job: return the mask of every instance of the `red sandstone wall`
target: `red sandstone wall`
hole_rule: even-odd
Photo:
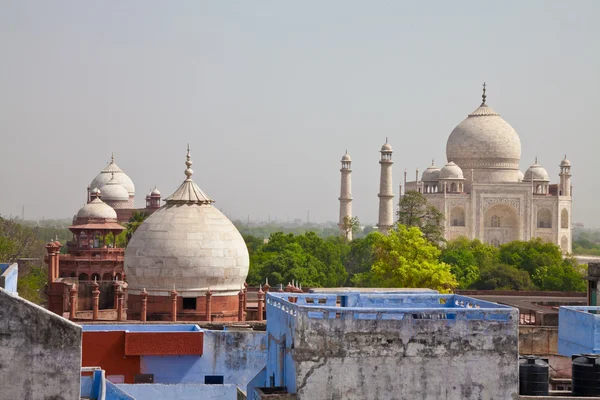
[[[130,355],[203,355],[203,338],[204,332],[130,332],[126,334],[125,343],[125,354]]]
[[[124,375],[124,379],[125,383],[134,383],[134,375],[140,373],[140,355],[125,356],[125,331],[106,331],[104,332],[83,332],[82,351],[82,366],[98,366],[105,370],[107,375]]]

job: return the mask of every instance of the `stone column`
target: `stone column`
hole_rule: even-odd
[[[351,181],[351,159],[348,153],[346,152],[341,161],[342,166],[340,170],[341,174],[341,184],[339,202],[340,200],[339,220],[338,227],[339,225],[340,233],[348,240],[352,240],[352,231],[347,231],[347,225],[345,220],[352,217],[352,204]]]
[[[116,279],[113,281],[112,287],[113,285],[114,299],[114,309],[118,309],[118,290],[120,285],[119,284]]]
[[[238,294],[239,299],[238,312],[238,321],[240,321],[240,322],[245,320],[244,315],[244,308],[243,310],[244,301],[243,296],[244,298],[243,290],[239,290],[241,291]]]
[[[99,315],[99,299],[100,293],[99,288],[99,284],[98,284],[95,279],[92,284],[92,288],[93,310],[93,314],[92,318],[93,320],[97,320]]]
[[[265,294],[262,289],[262,284],[259,288],[258,295],[258,313],[257,320],[259,321],[263,321],[264,305],[264,298]]]
[[[170,293],[172,301],[171,319],[172,323],[177,321],[177,300],[178,294],[177,292],[174,288]]]
[[[380,162],[381,167],[380,182],[380,190],[378,195],[379,199],[379,207],[378,230],[382,233],[387,233],[392,228],[394,223],[393,206],[393,198],[394,198],[392,182],[392,164],[393,166],[392,155],[393,152],[391,146],[386,142],[381,150],[381,158]]]
[[[205,296],[205,300],[206,312],[205,310],[206,318],[205,316],[206,321],[211,322],[212,320],[212,303],[211,305],[212,299],[211,300],[212,294],[210,290],[210,289],[206,292]]]
[[[121,286],[118,287],[117,296],[117,321],[122,321],[123,319],[123,312],[124,308],[123,299],[123,290]]]
[[[77,294],[78,292],[77,287],[74,283],[69,290],[70,300],[70,311],[69,318],[73,321],[76,317],[77,303]]]
[[[147,318],[147,300],[148,294],[145,288],[142,288],[144,289],[140,292],[141,306],[141,320],[142,322],[146,322]]]
[[[244,301],[243,308],[245,312],[247,309],[247,293],[248,285],[245,281],[244,283],[243,290],[244,297]]]
[[[266,282],[263,288],[265,293],[269,292],[269,290],[271,287],[268,282],[268,278],[267,277]]]

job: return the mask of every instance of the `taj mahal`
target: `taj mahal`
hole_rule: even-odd
[[[445,217],[445,239],[450,240],[463,236],[498,246],[511,241],[538,238],[558,245],[564,253],[570,253],[572,248],[571,215],[572,207],[571,164],[565,156],[560,163],[559,183],[551,183],[547,171],[536,161],[523,173],[519,168],[521,157],[521,143],[517,131],[486,103],[486,88],[484,84],[481,104],[451,131],[446,144],[447,164],[440,168],[433,163],[419,175],[418,169],[414,181],[407,181],[407,173],[404,172],[404,194],[400,185],[400,198],[409,191],[415,191],[423,194],[429,202],[442,212]],[[392,179],[392,146],[386,142],[381,149],[381,165],[378,228],[380,232],[386,232],[393,227],[395,220]],[[352,216],[351,173],[351,156],[346,153],[341,160],[340,230],[346,218]],[[348,236],[347,230],[342,231]]]

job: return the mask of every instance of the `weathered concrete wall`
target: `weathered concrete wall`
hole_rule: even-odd
[[[293,339],[297,378],[297,392],[300,398],[312,398],[317,393],[328,399],[497,399],[513,399],[518,393],[518,376],[517,323],[516,314],[510,323],[478,320],[430,320],[409,318],[401,321],[346,319],[315,319],[299,314],[297,334]]]
[[[81,328],[73,323],[30,302],[7,293],[0,288],[0,399],[23,399],[34,400],[38,399],[69,400],[79,398],[80,389],[81,345]]]
[[[171,399],[182,400],[213,400],[236,399],[237,393],[237,389],[236,385],[215,385],[193,384],[179,384],[175,385],[153,384],[118,384],[116,386],[136,399],[158,399],[167,400]]]
[[[558,354],[558,327],[552,326],[534,326],[524,325],[519,327],[519,353],[522,355],[541,355],[545,356]]]
[[[202,356],[141,356],[141,373],[154,373],[154,382],[170,384],[177,383],[203,383],[206,375],[219,375],[223,376],[225,384],[234,384],[246,391],[246,385],[266,366],[266,333],[251,331],[208,331],[204,332],[204,351]]]
[[[518,309],[461,296],[432,294],[406,295],[372,293],[343,295],[338,306],[336,294],[299,294],[289,295],[268,293],[267,301],[268,360],[266,373],[267,385],[286,387],[289,393],[296,393],[299,399],[458,399],[514,399],[518,393]]]

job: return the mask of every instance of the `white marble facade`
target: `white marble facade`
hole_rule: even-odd
[[[515,130],[485,103],[485,88],[482,104],[453,130],[447,142],[446,153],[448,164],[440,169],[432,165],[423,172],[420,181],[404,182],[404,191],[417,191],[423,193],[431,204],[435,205],[445,216],[445,235],[448,240],[463,236],[497,245],[516,240],[527,240],[538,237],[558,245],[566,254],[572,251],[571,217],[572,209],[570,162],[565,157],[560,163],[559,183],[551,184],[546,170],[535,161],[524,174],[519,170],[521,150],[520,140]]]

